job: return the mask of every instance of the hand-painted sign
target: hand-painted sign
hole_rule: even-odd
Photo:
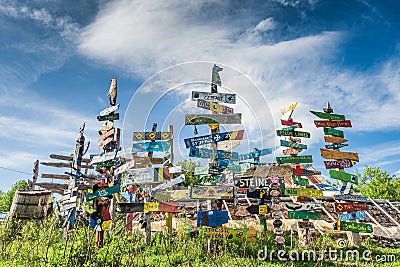
[[[325,135],[324,137],[324,141],[327,142],[334,144],[338,144],[347,142],[348,140],[344,138],[336,136]]]
[[[198,211],[197,214],[197,227],[204,226],[209,226],[214,227],[222,225],[226,223],[228,223],[228,213],[229,212],[220,210],[212,209],[214,210]]]
[[[191,186],[190,197],[193,199],[233,199],[234,197],[234,187],[230,186],[193,186],[192,188]]]
[[[289,166],[257,166],[255,171],[253,175],[255,177],[290,177],[292,174],[292,168]]]
[[[299,125],[296,124],[296,125],[285,127],[280,130],[289,131],[293,130],[300,127],[299,126]]]
[[[262,156],[267,155],[272,153],[272,149],[270,148],[266,148],[268,149],[263,149],[247,153],[243,154],[239,154],[238,158],[236,159],[240,161],[245,160],[256,158]],[[235,160],[234,158],[233,160]]]
[[[362,203],[334,203],[335,205],[335,212],[341,213],[345,212],[360,211],[364,211],[368,209],[366,204]]]
[[[226,151],[231,151],[231,150],[239,145],[241,141],[239,140],[229,140],[225,141],[222,141],[218,143],[218,149]]]
[[[341,127],[352,127],[351,122],[350,120],[337,120],[333,121],[325,120],[314,120],[314,125],[315,123],[316,127],[328,127],[332,128]]]
[[[288,202],[290,203],[285,203],[285,207],[287,210],[294,211],[309,211],[318,210],[322,210],[322,205],[318,203],[305,203],[301,204],[293,203]]]
[[[155,140],[164,140],[164,141],[172,139],[172,133],[170,132],[133,132],[133,141],[137,141],[150,140],[154,141]]]
[[[315,227],[313,222],[311,221],[299,221],[297,222],[298,228],[303,229],[314,229]]]
[[[191,146],[189,152],[189,157],[207,158],[226,159],[236,159],[238,158],[238,154],[239,153],[220,150],[213,150],[204,148],[200,148]]]
[[[352,201],[359,202],[368,202],[367,198],[364,197],[360,195],[336,195],[334,196],[336,200]]]
[[[220,174],[226,169],[226,165],[224,164],[215,163],[213,162],[214,163],[209,163],[208,174]]]
[[[112,129],[104,133],[98,137],[98,141],[99,141],[106,139],[108,137],[112,136],[115,132],[115,128],[112,128]]]
[[[346,221],[353,220],[362,219],[366,218],[366,213],[363,211],[355,211],[357,212],[352,212],[345,214],[338,214],[340,222],[341,221]]]
[[[119,120],[119,113],[114,113],[116,114],[110,114],[101,116],[97,116],[98,121],[104,121],[111,120],[109,121]]]
[[[316,212],[298,211],[289,211],[288,213],[289,219],[311,219],[315,220],[320,219],[320,213]]]
[[[234,112],[233,108],[228,107],[223,105],[221,105],[215,102],[209,102],[204,100],[198,99],[197,106],[198,107],[215,112],[225,114],[233,114]]]
[[[154,196],[154,198],[160,201],[178,201],[184,199],[189,199],[189,191],[188,189],[184,189],[182,190],[163,191],[158,191]]]
[[[200,227],[199,230],[199,234],[200,238],[213,239],[236,240],[252,242],[256,242],[256,233],[247,228],[230,228],[220,227],[212,228],[204,227]]]
[[[290,196],[294,196],[313,197],[321,197],[323,196],[323,192],[320,190],[305,188],[285,188],[285,195]]]
[[[336,224],[336,228],[337,230],[346,231],[357,232],[368,233],[372,233],[373,231],[373,226],[370,224],[361,223],[351,222],[346,222],[338,221]]]
[[[299,137],[310,138],[310,133],[306,132],[297,131],[291,130],[293,131],[277,130],[276,131],[278,136],[286,136]]]
[[[217,93],[202,92],[196,91],[192,91],[192,100],[194,100],[194,101],[199,99],[207,101],[220,102],[222,102],[230,104],[236,104],[236,96],[235,94]]]
[[[306,186],[310,185],[309,184],[309,180],[307,178],[303,178],[294,174],[292,176],[293,183],[297,185]]]
[[[151,142],[147,142],[135,143],[132,145],[132,152],[163,152],[168,151],[171,145],[171,142],[167,141],[155,141]]]
[[[302,128],[302,124],[301,123],[287,120],[282,120],[281,118],[281,124],[285,126],[291,126],[298,125],[299,128]]]
[[[166,179],[168,170],[167,169],[169,168],[139,168],[137,169],[130,169],[125,171],[126,175],[125,182],[124,180],[124,185],[135,184],[140,184],[153,183],[162,182]]]
[[[143,212],[144,210],[144,204],[146,203],[124,203],[120,202],[118,204],[122,213],[128,213],[139,212]]]
[[[300,151],[301,153],[302,149],[290,148],[287,149],[285,149],[282,151],[284,155],[286,155],[297,156]]]
[[[359,160],[358,153],[354,152],[344,152],[333,150],[329,150],[322,148],[320,148],[321,156],[326,159],[337,159],[335,160],[342,159],[346,159],[356,161],[358,162]]]
[[[235,113],[231,114],[189,114],[185,115],[185,125],[191,125],[212,124],[241,124],[241,113]]]
[[[284,141],[286,140],[280,140],[280,145],[286,147],[296,148],[303,149],[307,149],[307,145],[302,144],[294,142]]]
[[[246,208],[246,210],[251,214],[255,214],[264,215],[268,213],[269,211],[268,205],[252,205]]]
[[[341,168],[350,168],[354,166],[355,164],[356,163],[352,161],[347,159],[341,159],[337,160],[329,161],[324,161],[324,164],[326,169]]]
[[[325,145],[325,148],[328,149],[339,149],[343,147],[348,146],[348,144],[344,144],[343,143],[339,144],[331,144]]]
[[[208,135],[197,137],[185,139],[184,140],[187,149],[188,148],[192,146],[198,146],[211,143],[218,142],[226,140],[243,140],[244,130],[238,130],[236,131],[226,132]]]
[[[270,178],[262,177],[247,176],[247,177],[234,177],[235,185],[236,186],[240,188],[260,188],[267,187],[271,184],[271,180]],[[284,188],[284,179],[282,178],[279,179],[279,183],[282,188]]]
[[[114,139],[111,137],[108,138],[103,141],[99,143],[98,147],[99,151],[101,149],[112,142]]]
[[[306,155],[302,156],[294,156],[280,157],[276,157],[276,159],[277,163],[281,164],[288,163],[312,163],[312,155]]]
[[[344,115],[329,113],[314,111],[309,111],[318,117],[322,119],[333,120],[345,120],[345,116]]]
[[[154,195],[157,191],[161,190],[164,190],[180,183],[185,182],[185,178],[183,177],[179,177],[172,179],[170,182],[162,184],[153,188],[152,187],[152,192]]]
[[[102,131],[108,131],[113,128],[114,123],[110,121],[108,121],[102,125],[100,129]]]
[[[96,199],[100,197],[103,197],[112,195],[116,193],[120,192],[120,185],[113,185],[115,186],[103,188],[93,193],[86,194],[85,196],[85,200],[88,201]]]
[[[65,180],[69,180],[70,178],[70,176],[69,175],[61,174],[48,174],[42,173],[41,176],[43,178],[59,179]]]
[[[115,111],[119,108],[119,104],[118,104],[114,106],[110,106],[99,112],[101,113],[98,115],[103,116],[110,114],[110,113]]]
[[[125,213],[140,212],[148,213],[149,212],[163,212],[178,213],[179,211],[178,207],[175,205],[169,203],[161,202],[148,202],[146,203],[118,203],[120,207],[121,212]]]
[[[358,184],[358,177],[355,175],[348,173],[340,171],[333,170],[329,170],[330,177],[334,179],[340,180],[346,182],[352,182],[350,183]]]
[[[338,137],[342,137],[343,139],[344,135],[343,131],[330,128],[324,128],[324,134],[326,135],[330,135]]]

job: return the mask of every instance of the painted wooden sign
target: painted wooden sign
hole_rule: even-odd
[[[262,149],[260,150],[247,153],[243,154],[239,154],[237,160],[241,161],[244,160],[253,159],[262,156],[267,155],[272,153],[272,149],[270,148],[265,148],[267,149]],[[233,159],[231,160],[235,160],[237,159]]]
[[[301,123],[287,120],[282,120],[281,118],[281,124],[285,126],[292,126],[296,125],[299,127],[297,128],[302,128],[302,124]]]
[[[355,164],[356,163],[352,161],[347,159],[338,159],[340,160],[324,161],[324,164],[326,169],[341,168],[350,168],[354,166]]]
[[[297,185],[306,186],[310,185],[309,184],[309,180],[307,178],[303,178],[294,174],[292,176],[293,183]]]
[[[292,168],[289,166],[257,166],[255,171],[253,175],[255,177],[290,177],[292,174]]]
[[[209,163],[208,174],[221,174],[226,168],[226,166],[224,165],[222,165],[218,163]]]
[[[202,238],[217,240],[232,240],[252,242],[256,242],[257,237],[257,233],[254,230],[246,228],[238,228],[216,227],[200,227],[199,230],[199,236]]]
[[[121,212],[124,213],[142,212],[144,211],[144,204],[146,203],[125,203],[121,202],[119,203],[118,203]]]
[[[249,176],[245,177],[236,177],[234,178],[235,186],[239,187],[240,188],[263,188],[268,187],[271,183],[271,178],[264,177],[260,177]],[[284,179],[282,178],[279,179],[279,184],[280,184],[283,189],[284,187]]]
[[[342,137],[343,139],[344,135],[343,131],[335,129],[329,128],[324,128],[324,134],[326,135],[330,135],[338,137]]]
[[[152,192],[154,195],[157,191],[161,190],[164,190],[180,183],[186,182],[184,177],[178,177],[173,179],[170,182],[159,185],[153,188],[152,187]]]
[[[175,205],[170,203],[160,202],[149,202],[145,203],[118,203],[118,204],[120,208],[121,212],[125,213],[140,212],[148,213],[151,212],[163,212],[178,213],[179,211],[178,207]]]
[[[198,211],[197,214],[197,227],[203,226],[207,226],[214,227],[222,225],[226,223],[228,223],[228,211],[225,211],[213,209],[213,210]]]
[[[323,196],[323,192],[320,190],[305,188],[285,188],[285,195],[290,196],[294,196],[313,197],[321,197]]]
[[[134,184],[138,184],[157,183],[162,182],[166,180],[167,174],[167,168],[139,168],[137,169],[129,169],[125,171],[126,175],[126,177],[124,183],[125,185]],[[164,170],[165,169],[166,173],[164,175]],[[160,171],[161,169],[161,173],[160,175]]]
[[[246,208],[246,210],[251,214],[255,214],[264,215],[268,213],[269,211],[268,205],[252,205]]]
[[[115,128],[112,128],[112,129],[104,133],[98,137],[98,141],[104,140],[105,139],[113,135],[114,135],[115,131]]]
[[[238,154],[239,153],[220,150],[213,150],[204,148],[200,148],[191,146],[189,152],[189,157],[206,158],[226,159],[236,159],[238,158]]]
[[[190,198],[195,199],[233,199],[234,197],[234,187],[230,186],[192,186],[191,189],[190,194]]]
[[[336,136],[325,135],[324,137],[324,141],[327,142],[334,144],[338,144],[347,142],[348,140],[344,138]]]
[[[110,121],[119,120],[119,113],[114,113],[116,114],[110,114],[101,116],[97,116],[98,121],[105,121],[109,120]]]
[[[314,223],[311,221],[299,221],[297,222],[298,228],[303,229],[315,229]]]
[[[289,219],[310,219],[315,220],[320,219],[320,213],[316,212],[298,211],[289,211],[288,214]]]
[[[134,166],[137,168],[148,168],[152,167],[152,163],[149,157],[145,156],[142,157],[138,156],[134,156],[131,162],[133,162]]]
[[[368,209],[366,204],[362,203],[334,203],[335,205],[335,212],[341,213],[346,212],[360,211],[364,211]]]
[[[236,96],[235,94],[219,93],[202,92],[196,91],[192,91],[192,100],[196,101],[197,100],[203,100],[213,102],[222,102],[230,104],[236,104]]]
[[[291,142],[283,140],[280,140],[280,145],[286,147],[296,148],[301,149],[307,149],[307,145],[302,144],[295,142]]]
[[[344,115],[329,113],[322,112],[316,111],[309,111],[318,117],[322,119],[333,120],[345,120],[345,116]]]
[[[364,197],[360,195],[336,195],[334,196],[336,200],[352,201],[359,202],[368,202],[367,198]]]
[[[340,222],[341,221],[348,221],[353,220],[362,219],[366,218],[366,213],[363,211],[355,211],[357,212],[352,212],[344,214],[338,214]]]
[[[189,138],[184,140],[187,149],[188,148],[192,146],[198,146],[226,140],[243,140],[244,130],[238,130],[236,131],[226,132],[208,135],[197,137]]]
[[[287,149],[285,149],[282,151],[284,155],[288,155],[297,156],[300,151],[301,153],[302,149],[290,148]]]
[[[332,128],[343,127],[352,127],[351,122],[350,120],[337,120],[333,121],[325,120],[314,120],[314,125],[315,123],[316,127],[328,127]]]
[[[61,168],[71,168],[71,163],[59,162],[40,162],[41,165],[54,167]]]
[[[69,175],[61,174],[50,174],[42,173],[41,176],[43,178],[57,179],[68,180],[70,179],[70,176]]]
[[[305,155],[303,156],[294,156],[280,157],[276,157],[276,159],[277,163],[281,164],[288,163],[297,163],[295,164],[304,163],[312,163],[312,155]]]
[[[172,139],[172,133],[170,132],[133,132],[133,141],[137,141],[152,140],[152,141],[157,140],[164,140],[164,141]]]
[[[232,114],[234,113],[234,109],[223,105],[221,105],[215,102],[209,102],[204,100],[198,99],[197,106],[198,107],[215,112],[223,114]]]
[[[185,125],[192,125],[213,124],[241,124],[241,113],[236,113],[232,114],[189,114],[185,115]]]
[[[86,194],[85,197],[85,201],[88,201],[96,199],[100,197],[103,197],[112,195],[116,193],[120,192],[120,185],[115,185],[113,186],[100,189],[93,193]]]
[[[114,139],[111,137],[108,138],[103,141],[99,143],[98,148],[99,150],[111,143]]]
[[[318,210],[322,210],[322,205],[318,203],[305,203],[299,204],[301,203],[296,203],[286,202],[288,203],[284,203],[287,210],[294,211],[309,211]]]
[[[346,182],[350,182],[354,184],[358,184],[358,178],[356,175],[348,173],[341,171],[333,170],[329,170],[330,177],[334,179],[340,180]]]
[[[100,155],[93,156],[91,162],[90,160],[90,164],[95,164],[100,162],[112,160],[126,156],[126,154],[130,153],[131,149],[129,148],[119,151],[108,152]]]
[[[54,159],[63,160],[72,161],[73,159],[73,157],[71,156],[59,155],[55,154],[51,154],[50,157],[50,158]],[[90,161],[90,159],[86,158],[82,158],[81,161],[87,163],[91,162]]]
[[[150,162],[153,164],[158,165],[162,165],[165,161],[167,159],[163,158],[158,158],[152,157],[151,159],[150,157]]]
[[[333,150],[329,150],[322,148],[320,148],[321,156],[326,159],[337,159],[335,160],[342,159],[346,159],[356,161],[358,162],[359,160],[358,153],[354,152],[345,152]]]
[[[110,114],[112,112],[117,111],[115,110],[119,109],[119,103],[118,105],[112,106],[110,106],[106,108],[101,111],[100,112],[100,116],[104,116]]]
[[[285,127],[280,130],[288,131],[293,130],[300,127],[299,126],[297,123],[296,125]]]
[[[306,132],[297,131],[291,130],[293,131],[276,130],[277,135],[280,136],[286,136],[299,137],[310,138],[310,133]]]
[[[336,228],[337,230],[346,231],[357,232],[368,233],[372,233],[373,231],[373,226],[370,224],[360,223],[354,222],[350,222],[338,221],[336,224]]]
[[[100,129],[102,131],[108,131],[113,128],[114,123],[110,121],[108,121],[102,125]]]
[[[154,196],[155,199],[161,201],[177,201],[185,199],[188,200],[189,198],[189,190],[187,189],[183,189],[181,190],[176,190],[162,191],[158,191]]]
[[[222,141],[218,143],[218,149],[227,151],[231,151],[231,150],[239,145],[240,145],[241,140],[229,140],[225,141]]]
[[[342,143],[338,144],[331,144],[325,145],[325,148],[328,149],[339,149],[343,147],[348,146],[348,144],[345,144]]]
[[[132,145],[132,149],[131,152],[163,152],[168,151],[171,145],[171,142],[167,141],[153,141],[151,142],[147,142],[135,143]]]

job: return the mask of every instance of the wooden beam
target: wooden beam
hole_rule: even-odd
[[[400,224],[395,220],[381,207],[373,200],[370,198],[368,199],[381,211],[394,223],[399,227],[400,227]]]
[[[63,160],[72,161],[73,159],[73,157],[72,156],[68,156],[53,154],[52,155],[51,153],[50,158],[54,159]],[[90,159],[84,158],[82,158],[82,162],[89,163],[90,163]]]
[[[65,174],[48,174],[45,173],[41,174],[42,179],[43,178],[56,179],[69,180],[70,178],[70,176]]]

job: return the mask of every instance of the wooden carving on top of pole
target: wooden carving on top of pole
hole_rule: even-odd
[[[220,67],[215,64],[214,65],[212,69],[212,78],[211,89],[211,93],[217,93],[217,85],[221,86],[222,85],[220,77],[219,72],[223,70],[224,69]]]
[[[111,83],[110,88],[109,88],[107,96],[109,96],[110,106],[114,106],[116,105],[117,91],[117,81],[116,77],[113,77],[110,81]]]

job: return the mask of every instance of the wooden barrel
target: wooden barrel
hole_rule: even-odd
[[[16,190],[14,197],[13,202],[10,209],[10,217],[14,217],[20,219],[40,219],[44,218],[48,214],[51,191],[45,190],[47,191],[20,191]]]

